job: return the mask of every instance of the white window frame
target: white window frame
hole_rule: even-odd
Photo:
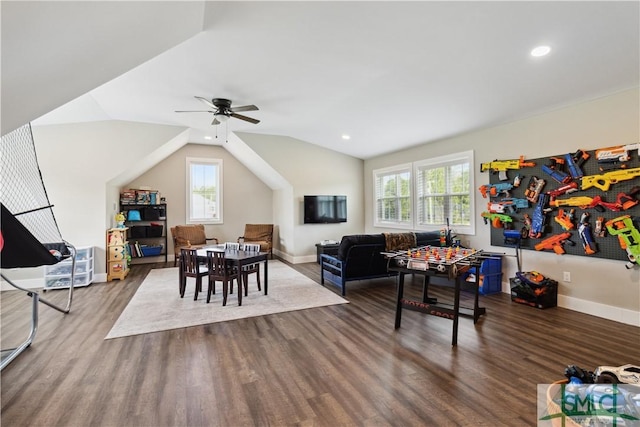
[[[373,225],[376,227],[396,228],[405,229],[413,229],[413,201],[412,164],[408,163],[385,168],[373,170],[373,217]],[[396,175],[403,174],[408,172],[409,176],[409,215],[410,217],[408,221],[394,220],[383,220],[379,214],[378,209],[378,186],[379,178],[390,175]],[[399,208],[397,212],[401,212]]]
[[[223,224],[223,159],[191,157],[186,157],[186,222],[188,224]],[[193,211],[192,200],[192,182],[193,178],[192,173],[192,165],[216,165],[215,183],[217,190],[215,200],[217,208],[217,215],[214,217],[208,217]]]
[[[415,229],[427,231],[443,229],[448,224],[426,224],[422,221],[420,209],[420,200],[422,197],[422,189],[420,185],[420,178],[424,169],[435,169],[454,165],[467,164],[469,169],[469,186],[468,190],[469,202],[469,224],[467,225],[450,223],[449,225],[456,233],[470,235],[475,235],[475,202],[474,197],[475,193],[474,176],[474,152],[472,150],[424,160],[413,163],[414,191],[414,201],[412,205],[414,208],[414,213]],[[445,192],[442,196],[447,197],[458,195],[465,195],[468,193],[454,193],[450,191],[449,183],[447,181],[447,188]],[[452,212],[445,212],[445,218],[452,219]]]

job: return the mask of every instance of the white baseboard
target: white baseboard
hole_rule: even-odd
[[[590,301],[572,297],[566,296],[559,294],[557,303],[559,307],[568,309],[590,315],[634,326],[640,327],[640,312]],[[509,282],[502,282],[502,291],[510,295],[511,293]]]
[[[598,303],[562,295],[558,295],[558,306],[564,308],[595,316],[630,325],[640,327],[640,312],[608,305]]]

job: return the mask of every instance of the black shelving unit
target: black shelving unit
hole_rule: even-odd
[[[156,204],[120,204],[120,211],[124,214],[126,219],[125,224],[128,227],[127,236],[131,251],[132,263],[140,263],[159,262],[164,258],[165,264],[168,259],[167,246],[168,237],[167,220],[167,207],[166,203]],[[135,246],[137,243],[143,252],[140,255]],[[162,249],[157,249],[159,245]]]

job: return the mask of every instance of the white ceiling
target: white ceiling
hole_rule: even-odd
[[[262,121],[256,125],[233,119],[228,122],[228,130],[289,136],[364,159],[403,148],[515,120],[640,85],[640,2],[546,2],[262,2],[206,2],[202,10],[203,31],[37,120],[36,124],[109,119],[147,122],[191,127],[193,141],[202,142],[205,135],[215,136],[211,115],[203,113],[178,114],[173,110],[200,110],[204,105],[193,96],[230,98],[234,105],[256,104],[260,111],[243,113]],[[532,48],[543,43],[553,48],[548,56],[536,59],[528,54]],[[74,36],[89,45],[93,37],[104,36],[88,29]],[[83,70],[68,70],[71,79]],[[348,134],[352,138],[345,142],[340,135]]]

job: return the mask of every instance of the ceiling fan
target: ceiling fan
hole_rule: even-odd
[[[254,111],[258,110],[258,107],[254,105],[248,105],[235,107],[231,107],[232,101],[228,99],[220,98],[213,98],[211,101],[203,97],[195,96],[198,99],[204,103],[211,110],[200,110],[180,111],[176,111],[177,113],[192,112],[205,112],[214,114],[214,118],[211,124],[213,125],[217,125],[231,117],[246,121],[255,124],[259,123],[261,121],[259,120],[236,113],[247,111]]]

